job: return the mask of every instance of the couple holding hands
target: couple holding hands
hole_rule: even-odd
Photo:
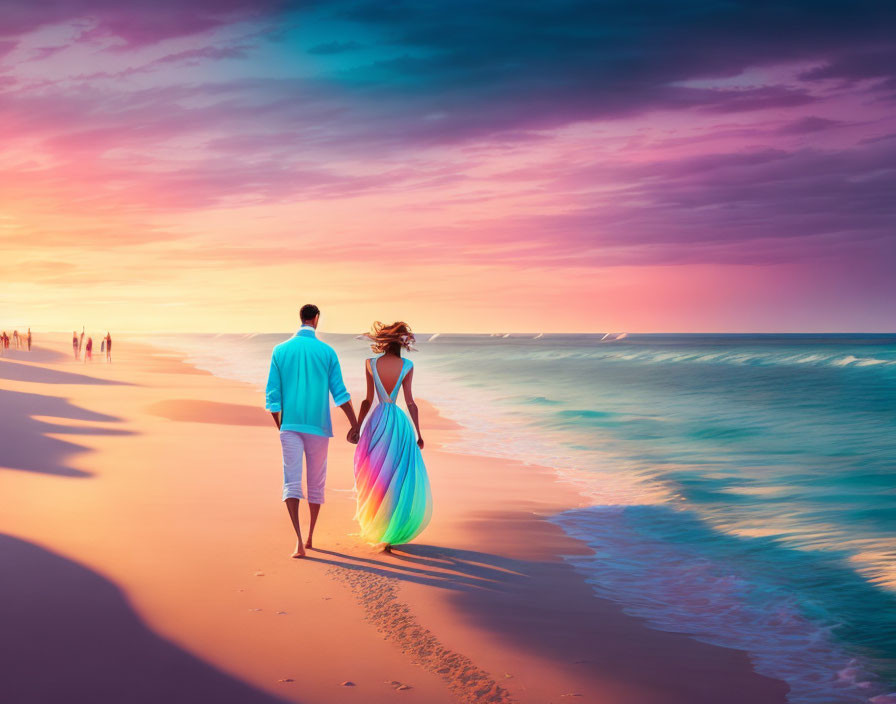
[[[301,558],[312,545],[314,529],[324,497],[329,439],[332,435],[329,396],[345,413],[351,426],[346,439],[357,446],[353,460],[357,506],[355,517],[360,525],[362,538],[387,550],[393,545],[409,542],[429,524],[432,506],[431,490],[421,452],[424,444],[420,432],[418,411],[412,395],[413,363],[400,355],[403,350],[410,350],[415,339],[407,323],[374,324],[368,336],[376,356],[365,361],[367,391],[357,417],[343,381],[339,361],[333,348],[315,337],[321,310],[309,303],[300,310],[301,327],[294,337],[274,347],[266,390],[266,405],[279,429],[282,449],[284,478],[282,495],[298,540],[292,557]],[[302,488],[303,464],[305,468],[310,521],[307,541],[303,542],[298,513],[300,500],[306,498]],[[410,417],[397,405],[398,390],[402,388]],[[374,394],[379,402],[370,414]]]

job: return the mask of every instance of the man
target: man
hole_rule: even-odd
[[[270,411],[279,430],[282,448],[284,475],[283,497],[297,538],[296,548],[291,557],[300,558],[305,556],[305,548],[312,548],[313,533],[324,496],[329,438],[333,436],[328,396],[343,410],[351,425],[346,439],[353,444],[358,442],[359,428],[350,398],[343,381],[339,362],[333,348],[315,337],[321,311],[309,303],[300,310],[301,328],[294,337],[276,346],[273,351],[266,391],[266,409]],[[303,546],[298,514],[300,499],[305,498],[302,491],[303,454],[305,459],[310,519],[308,539]]]

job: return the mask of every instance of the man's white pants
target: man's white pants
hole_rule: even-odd
[[[280,430],[283,460],[284,479],[282,497],[284,501],[289,498],[301,499],[305,498],[302,488],[303,457],[307,466],[307,500],[312,503],[323,503],[327,464],[327,456],[329,437],[288,430]]]

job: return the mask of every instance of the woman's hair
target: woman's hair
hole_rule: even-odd
[[[371,327],[371,331],[365,335],[371,340],[371,350],[378,353],[388,352],[400,355],[400,349],[413,350],[412,346],[415,341],[415,337],[410,328],[405,322],[400,321],[387,325],[375,320]]]

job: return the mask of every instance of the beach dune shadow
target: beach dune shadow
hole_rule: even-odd
[[[14,537],[0,533],[0,564],[5,565],[0,582],[0,621],[4,630],[0,643],[0,660],[3,664],[3,700],[19,704],[123,702],[130,704],[194,704],[199,701],[220,704],[277,704],[285,701],[255,688],[215,668],[149,630],[128,605],[121,591],[112,583],[83,566]]]
[[[4,360],[0,367],[0,378],[16,381],[32,383],[53,384],[119,385],[134,385],[127,382],[106,379],[89,376],[84,374]]]
[[[10,359],[16,359],[36,363],[57,363],[72,359],[72,356],[49,347],[39,346],[35,345],[31,350],[10,348],[4,352],[3,357]]]
[[[132,434],[128,430],[99,426],[74,426],[58,425],[37,418],[47,417],[71,420],[109,423],[122,421],[118,417],[95,412],[74,405],[62,398],[0,389],[0,407],[5,409],[5,421],[0,427],[0,468],[14,469],[68,477],[88,477],[90,473],[68,466],[65,459],[71,455],[85,451],[84,446],[49,436],[49,434],[96,435],[119,435]]]

